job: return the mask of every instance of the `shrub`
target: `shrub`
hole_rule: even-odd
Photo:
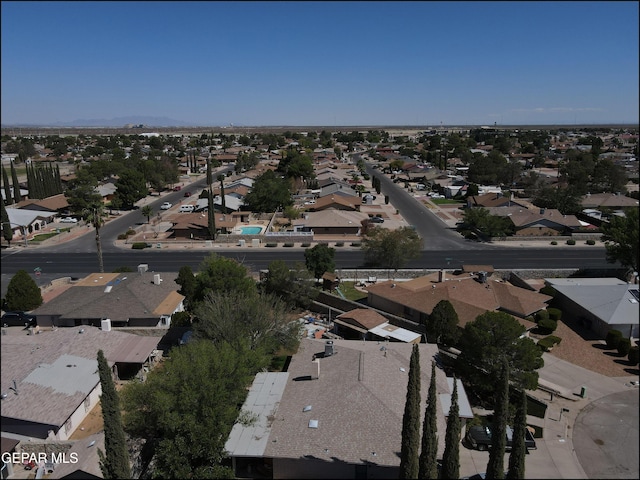
[[[125,240],[127,239],[127,235],[124,233],[120,234],[117,237],[118,240]]]
[[[266,243],[265,247],[277,247],[277,242],[273,243],[275,242],[269,242],[271,243]]]
[[[306,248],[310,247],[310,243],[309,242],[305,242],[301,244],[301,247]]]
[[[560,309],[554,308],[547,308],[547,311],[549,315],[549,318],[556,321],[560,320],[562,316],[562,312]]]
[[[586,244],[589,245],[595,245],[596,241],[595,243],[595,240],[590,239],[586,241]]]
[[[551,286],[549,285],[545,285],[547,286],[542,287],[539,292],[542,294],[547,295],[554,297],[556,293],[555,289]]]
[[[125,234],[128,236],[133,235],[135,235],[136,231],[132,229],[128,229]]]
[[[545,334],[549,334],[553,332],[557,329],[557,321],[549,318],[545,318],[547,319],[541,319],[538,323],[538,327],[541,331],[541,333]]]
[[[575,245],[576,243],[577,242],[573,239],[568,239],[566,242],[567,245]]]
[[[617,349],[618,353],[622,356],[626,356],[630,352],[631,344],[630,339],[626,338],[620,338],[618,342]]]
[[[557,245],[557,241],[554,240],[549,243],[552,245]]]
[[[638,365],[640,362],[640,348],[636,345],[637,346],[630,347],[628,354],[628,359],[632,366],[633,365]]]
[[[359,247],[361,246],[361,242],[352,242],[351,245],[353,247]]]
[[[556,336],[550,335],[538,341],[537,345],[544,351],[550,351],[553,347],[561,342],[561,338]]]
[[[288,243],[284,243],[283,246],[284,247],[293,247],[294,245],[293,243],[287,242]]]
[[[190,326],[191,322],[190,314],[184,310],[180,312],[176,312],[172,314],[171,319],[171,327],[181,327]]]
[[[617,349],[618,345],[619,342],[622,337],[622,333],[618,330],[612,329],[613,330],[609,330],[606,336],[606,344],[609,349]]]
[[[541,321],[550,319],[549,318],[549,312],[546,310],[541,310],[537,312],[536,312],[534,316],[535,322],[539,324],[540,322]]]
[[[151,246],[151,244],[144,242],[136,242],[132,244],[132,249],[141,249],[150,248]]]
[[[340,247],[344,246],[344,242],[336,242],[335,245],[335,247]]]

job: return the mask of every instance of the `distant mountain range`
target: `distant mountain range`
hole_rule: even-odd
[[[18,126],[31,127],[35,126],[42,127],[122,127],[126,125],[143,125],[146,127],[182,127],[199,126],[195,124],[165,117],[141,116],[129,116],[125,117],[120,117],[109,119],[80,119],[67,122],[59,122],[48,124],[24,124],[2,125],[3,127],[8,126]]]

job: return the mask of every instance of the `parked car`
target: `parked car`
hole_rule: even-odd
[[[480,451],[488,450],[492,444],[492,431],[490,426],[477,426],[477,425],[469,428],[465,437],[468,443],[474,448]],[[525,445],[527,449],[532,450],[537,449],[535,440],[532,434],[529,430],[525,430]],[[507,427],[506,449],[510,450],[513,443],[513,430],[511,427]]]
[[[179,212],[182,213],[190,213],[194,211],[195,207],[194,205],[181,205],[179,209]]]
[[[163,210],[169,210],[172,206],[173,205],[169,202],[165,202],[161,205],[160,209]]]
[[[13,312],[11,311],[7,311],[2,315],[1,319],[3,327],[14,326],[20,326],[29,327],[37,325],[36,316],[20,311]]]
[[[376,216],[375,216],[368,219],[373,223],[380,223],[378,224],[384,223],[384,218]]]
[[[173,189],[173,191],[177,191],[176,192],[181,190],[182,187],[179,185],[175,186]]]
[[[72,217],[66,217],[59,220],[60,223],[77,223],[78,221],[76,218]]]
[[[192,193],[187,191],[187,192],[184,193],[184,197],[189,197],[193,194]]]

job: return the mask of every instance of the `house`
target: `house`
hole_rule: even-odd
[[[358,308],[344,313],[336,317],[334,321],[338,328],[338,333],[345,338],[362,340],[391,341],[399,341],[409,343],[420,343],[421,338],[421,334],[390,324],[386,318],[374,310],[367,308]]]
[[[552,297],[515,286],[503,280],[495,280],[488,278],[487,271],[476,274],[464,273],[448,275],[444,270],[437,273],[420,277],[407,281],[392,281],[380,282],[367,287],[369,306],[420,323],[424,323],[436,305],[442,300],[448,300],[453,306],[459,318],[459,326],[461,327],[488,311],[502,311],[514,316],[528,330],[536,325],[524,318],[548,307],[547,303]]]
[[[238,421],[233,427],[225,446],[230,457],[236,478],[278,478],[282,479],[331,478],[398,478],[399,472],[403,412],[406,398],[410,357],[413,345],[401,342],[386,343],[339,340],[329,342],[304,337],[286,372],[266,372],[257,374],[241,411],[255,419],[252,423]],[[425,409],[432,363],[438,352],[436,345],[418,344],[420,353],[421,413]],[[446,426],[439,397],[437,420],[439,451],[443,451]],[[438,394],[451,392],[444,372],[436,368],[436,389]],[[459,399],[464,398],[459,389]]]
[[[515,236],[543,236],[570,235],[574,230],[583,226],[579,219],[574,215],[563,215],[558,209],[551,209],[539,208],[531,209],[515,206],[502,206],[498,207],[486,207],[490,214],[509,218],[515,228]]]
[[[614,329],[621,331],[626,338],[640,338],[639,317],[639,303],[638,285],[629,284],[616,278],[547,278],[544,282],[558,292],[555,298],[564,311],[580,319],[584,325],[588,326],[604,339],[609,330]]]
[[[369,218],[367,214],[356,211],[348,211],[329,208],[321,211],[304,213],[303,217],[292,221],[295,231],[302,232],[312,232],[317,235],[358,235],[362,226],[362,222]]]
[[[13,454],[17,452],[16,447],[20,444],[19,440],[2,436],[0,439],[1,458],[0,467],[0,478],[4,479],[9,478],[14,475],[14,465],[11,459]]]
[[[100,467],[100,462],[98,450],[105,451],[104,438],[104,430],[74,442],[66,453],[67,458],[76,458],[77,462],[67,462],[56,465],[54,470],[48,477],[49,479],[82,480],[91,480],[104,478]]]
[[[486,193],[482,195],[467,197],[467,208],[479,207],[483,207],[487,208],[492,207],[510,207],[514,206],[519,207],[526,208],[525,204],[514,199],[512,195],[505,196],[502,192],[496,193]]]
[[[27,199],[22,201],[17,204],[13,205],[17,208],[46,212],[62,213],[68,210],[69,206],[67,199],[64,194],[58,194],[42,199]]]
[[[183,301],[185,297],[177,292],[181,288],[175,281],[177,273],[139,271],[135,273],[97,273],[89,275],[32,312],[36,316],[39,327],[73,327],[85,325],[102,326],[103,320],[108,319],[112,327],[148,327],[169,328],[172,314],[184,310]]]
[[[598,194],[588,194],[581,198],[581,203],[583,208],[587,209],[594,208],[592,209],[607,208],[618,209],[630,207],[639,207],[639,200],[624,195],[608,193],[600,193]]]
[[[103,204],[107,204],[112,201],[117,190],[115,183],[109,182],[100,185],[95,188],[95,192],[101,195]]]
[[[13,233],[12,241],[16,240],[25,239],[31,233],[39,231],[54,219],[56,212],[48,212],[40,210],[32,210],[24,208],[13,208],[13,206],[8,206],[6,210]]]
[[[361,203],[361,198],[357,196],[346,196],[338,194],[334,194],[322,197],[321,197],[316,200],[314,204],[308,206],[308,211],[317,212],[330,209],[336,210],[358,211]]]
[[[116,378],[141,378],[161,354],[156,350],[160,337],[140,336],[118,331],[109,331],[87,326],[80,329],[74,328],[40,329],[38,334],[25,335],[12,332],[1,336],[1,390],[3,394],[1,428],[3,437],[26,441],[30,439],[47,440],[67,440],[98,402],[101,389],[97,366],[97,351],[102,350]]]

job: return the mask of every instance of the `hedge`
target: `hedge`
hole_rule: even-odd
[[[557,241],[554,240],[549,243],[552,245],[557,245]]]
[[[606,344],[609,349],[617,349],[618,345],[619,342],[622,337],[622,332],[618,331],[619,330],[611,329],[613,330],[609,330],[606,336]]]
[[[558,321],[560,320],[562,316],[562,312],[560,309],[554,308],[547,308],[547,311],[549,315],[549,318],[553,320]]]
[[[630,349],[628,353],[628,359],[632,366],[633,365],[638,365],[640,362],[640,348],[636,345],[637,346],[630,347]]]
[[[291,243],[287,242],[289,243],[285,243],[284,242],[283,247],[293,247],[294,245],[295,244]]]
[[[549,334],[554,332],[557,328],[557,321],[549,318],[545,318],[547,319],[541,319],[538,323],[538,328],[545,334]]]
[[[576,243],[577,242],[573,239],[568,239],[566,242],[567,245],[575,245]]]
[[[132,244],[132,249],[140,249],[151,248],[152,245],[148,243],[144,242],[136,242]]]
[[[277,247],[277,242],[275,243],[266,243],[266,245],[264,246],[269,247]]]
[[[537,312],[536,312],[534,316],[535,322],[539,324],[541,320],[548,320],[549,318],[549,312],[546,310],[541,310]]]
[[[335,247],[340,247],[344,246],[344,242],[336,242],[335,245]]]
[[[543,351],[550,351],[553,347],[561,342],[561,338],[556,336],[550,335],[540,340],[539,340],[537,344]]]
[[[630,351],[631,345],[630,339],[626,338],[620,338],[618,342],[617,349],[618,353],[622,356],[624,356],[628,355],[629,351]]]
[[[595,240],[590,239],[586,241],[586,244],[589,245],[595,245],[596,241],[595,243]]]

